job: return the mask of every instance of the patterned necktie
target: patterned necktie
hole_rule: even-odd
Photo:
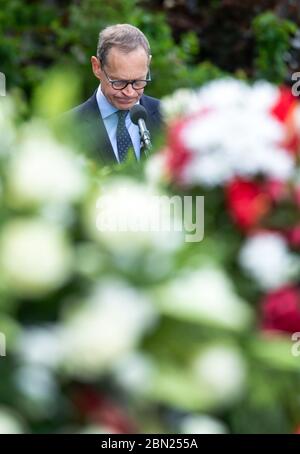
[[[129,148],[132,147],[133,149],[133,145],[131,139],[131,138],[125,124],[125,120],[127,113],[128,115],[128,110],[120,110],[117,112],[118,116],[117,135],[116,133],[117,141],[117,146],[119,157],[120,162],[124,161],[126,159],[128,152]]]

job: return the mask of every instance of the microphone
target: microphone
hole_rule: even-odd
[[[130,110],[130,116],[131,120],[134,124],[138,125],[142,144],[146,148],[145,151],[146,156],[148,154],[146,150],[150,150],[152,147],[150,136],[150,134],[146,126],[145,120],[146,122],[147,118],[147,112],[145,108],[141,105],[139,104],[135,104]]]

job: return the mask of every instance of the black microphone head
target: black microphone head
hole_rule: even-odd
[[[130,110],[130,116],[131,120],[134,124],[138,124],[138,120],[143,119],[145,122],[147,119],[147,112],[145,108],[141,105],[139,104],[135,104]]]

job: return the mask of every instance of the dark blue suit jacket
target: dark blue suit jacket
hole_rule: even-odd
[[[94,94],[86,101],[68,112],[75,119],[80,131],[80,135],[84,135],[84,138],[81,137],[82,141],[87,152],[91,157],[104,164],[108,164],[117,163],[117,161],[107,132],[98,107],[95,90]],[[147,122],[146,122],[152,138],[159,129],[161,125],[160,102],[155,98],[143,95],[140,100],[140,104],[144,106],[148,114]],[[143,150],[141,150],[141,155],[142,157]]]

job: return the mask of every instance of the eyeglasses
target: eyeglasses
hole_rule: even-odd
[[[122,90],[126,88],[129,84],[131,84],[133,89],[138,90],[143,89],[151,79],[150,70],[148,70],[148,73],[146,79],[142,80],[114,80],[110,79],[103,67],[102,68],[102,69],[108,81],[112,86],[115,90]]]

